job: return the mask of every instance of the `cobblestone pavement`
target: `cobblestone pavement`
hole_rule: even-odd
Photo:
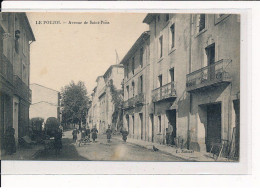
[[[147,149],[143,147],[125,142],[117,138],[112,138],[110,143],[107,142],[105,135],[98,134],[97,142],[91,142],[84,145],[78,146],[78,144],[73,143],[71,131],[64,132],[63,141],[63,148],[60,154],[56,157],[54,150],[47,152],[39,154],[36,160],[79,160],[86,160],[109,161],[184,161],[183,159],[176,157],[166,153],[163,153],[159,151],[155,152],[151,150]]]

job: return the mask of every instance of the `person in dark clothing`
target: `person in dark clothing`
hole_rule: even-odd
[[[110,142],[112,131],[110,127],[110,125],[108,125],[108,129],[106,130],[107,140],[109,142]]]
[[[6,154],[9,154],[10,155],[16,152],[16,148],[15,137],[14,138],[15,133],[15,129],[11,127],[10,127],[6,130],[5,139],[5,144]]]
[[[95,142],[96,138],[97,140],[97,136],[98,130],[96,128],[96,124],[92,130],[91,130],[93,142]]]
[[[78,132],[77,129],[74,129],[72,133],[73,137],[74,144],[75,142],[76,144]]]
[[[91,132],[89,126],[88,125],[86,131],[86,135],[90,140],[90,134]]]
[[[126,142],[128,134],[128,131],[125,130],[121,130],[123,131],[119,131],[121,132],[123,141]]]

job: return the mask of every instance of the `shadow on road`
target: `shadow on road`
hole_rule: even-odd
[[[35,159],[36,160],[45,160],[62,161],[83,161],[90,160],[86,158],[79,155],[75,147],[72,139],[67,138],[63,138],[62,141],[63,146],[61,151],[59,155],[56,156],[55,154],[55,150],[54,149],[46,151],[41,151],[43,152],[39,153]]]

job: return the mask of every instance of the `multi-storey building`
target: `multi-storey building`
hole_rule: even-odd
[[[30,118],[33,118],[38,117],[43,118],[45,122],[49,117],[54,117],[61,121],[60,98],[61,100],[60,92],[57,91],[38,84],[33,83],[35,84],[30,84],[30,88],[32,91],[32,103],[30,107]]]
[[[122,86],[121,86],[123,78],[124,70],[123,66],[121,65],[111,65],[108,69],[103,76],[98,76],[97,81],[96,79],[97,85],[94,89],[92,95],[92,100],[91,107],[88,112],[87,118],[87,122],[90,128],[91,127],[96,126],[99,131],[99,133],[104,133],[109,125],[111,125],[113,129],[115,127],[115,123],[112,123],[112,115],[114,111],[114,103],[112,98],[111,87],[110,89],[111,85],[112,84],[116,90],[120,90]]]
[[[18,138],[26,135],[29,128],[29,108],[31,101],[31,90],[29,89],[30,63],[30,45],[32,41],[36,41],[27,17],[25,13],[0,13],[0,65],[1,77],[0,75],[1,82],[0,87],[1,103],[0,107],[1,109],[0,113],[1,133],[1,146],[5,131],[9,127],[13,127],[15,130],[15,138],[17,143]]]
[[[225,141],[229,143],[232,141],[238,141],[239,137],[239,123],[240,75],[240,16],[227,14],[195,14],[191,16],[191,52],[190,57],[191,63],[189,63],[186,85],[186,89],[190,98],[189,137],[191,142],[190,147],[197,150],[209,151],[211,143],[219,143]]]
[[[181,136],[184,138],[188,125],[187,119],[188,113],[188,105],[189,101],[187,100],[185,92],[186,88],[186,70],[189,60],[188,56],[189,30],[190,26],[189,22],[190,16],[187,14],[148,14],[144,20],[145,23],[149,24],[150,33],[151,65],[151,81],[152,99],[151,104],[152,108],[149,113],[150,117],[150,125],[152,129],[154,137],[153,138],[155,142],[166,144],[166,128],[169,128],[169,125],[172,125],[174,138]],[[174,140],[170,143],[174,144]]]
[[[149,45],[150,37],[150,32],[143,32],[125,56],[121,62],[124,66],[125,71],[124,76],[124,106],[123,104],[124,112],[124,124],[125,130],[129,131],[129,137],[146,140],[151,140],[153,137],[152,132],[148,130],[149,128],[148,120],[149,116],[149,102],[151,101],[150,82],[150,49]]]
[[[131,136],[134,131],[147,131],[150,138],[141,138],[146,140],[165,144],[166,138],[166,129],[171,125],[173,129],[172,135],[174,139],[173,144],[195,150],[200,151],[209,151],[210,147],[213,143],[232,143],[237,145],[239,141],[239,114],[240,74],[240,20],[239,15],[221,14],[147,14],[143,22],[149,25],[150,36],[149,41],[150,53],[149,72],[145,80],[149,77],[147,93],[151,92],[151,99],[147,100],[148,95],[144,95],[147,108],[147,113],[144,121],[145,125],[138,125],[138,129],[130,123],[136,123],[134,112],[136,109],[134,101],[135,91],[135,79],[139,72],[134,68],[136,59],[133,53],[143,47],[136,42],[124,59],[125,75],[124,87],[125,111],[125,118],[124,127],[130,131]],[[138,135],[132,137],[140,138]]]

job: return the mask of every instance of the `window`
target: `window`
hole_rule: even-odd
[[[140,76],[140,93],[143,93],[143,76]]]
[[[129,99],[129,86],[126,86],[127,94],[127,99]]]
[[[166,22],[169,21],[169,14],[166,14],[165,18]]]
[[[229,14],[216,14],[215,17],[215,25],[222,21],[229,16],[231,15]]]
[[[133,81],[132,83],[133,94],[133,98],[135,95],[135,83]]]
[[[200,32],[205,29],[205,21],[206,23],[205,18],[206,20],[205,14],[200,14],[199,17],[199,27],[198,25],[199,29],[199,33]]]
[[[132,61],[132,74],[134,74],[135,62],[135,58],[133,56]]]
[[[163,54],[163,36],[160,36],[159,41],[159,57],[162,58]]]
[[[169,70],[170,76],[170,82],[174,82],[174,68],[173,68]]]
[[[205,50],[206,50],[207,60],[207,65],[211,65],[215,63],[215,43],[211,44],[213,45],[208,46]]]
[[[174,48],[175,44],[175,24],[172,24],[170,28],[171,34],[171,49]]]
[[[158,128],[160,134],[162,132],[161,123],[161,116],[158,116]]]
[[[27,76],[26,67],[23,63],[22,68],[22,80],[25,82],[27,82]]]
[[[140,50],[140,63],[141,69],[143,66],[143,56],[144,52],[142,47]]]
[[[162,87],[162,75],[159,75],[158,78],[158,83],[159,87]]]

